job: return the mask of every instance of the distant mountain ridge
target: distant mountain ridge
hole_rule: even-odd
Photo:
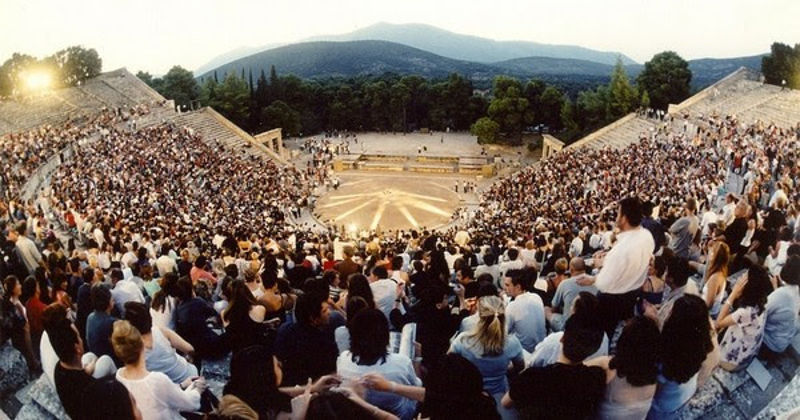
[[[583,60],[546,57],[526,57],[491,63],[481,63],[449,58],[405,45],[384,41],[372,41],[339,42],[321,41],[292,44],[255,53],[197,75],[201,78],[210,77],[216,70],[219,78],[230,72],[238,73],[252,71],[255,78],[262,70],[267,74],[273,65],[281,75],[293,74],[302,78],[354,77],[367,75],[378,76],[388,73],[415,74],[430,78],[443,78],[452,73],[458,73],[473,81],[477,87],[488,88],[496,75],[505,75],[525,79],[537,77],[550,82],[567,82],[588,87],[607,81],[613,69],[612,65]],[[690,60],[689,65],[693,73],[692,86],[695,90],[709,85],[742,66],[760,70],[760,56],[725,59],[712,59]],[[634,79],[644,67],[638,64],[626,65],[626,73]]]
[[[544,57],[578,59],[613,65],[619,56],[625,65],[637,63],[620,52],[599,51],[579,46],[547,44],[527,41],[498,41],[481,37],[456,33],[425,24],[393,24],[382,22],[346,34],[317,36],[306,39],[305,41],[341,41],[376,40],[387,41],[406,45],[449,58],[482,63],[490,63],[525,57]]]

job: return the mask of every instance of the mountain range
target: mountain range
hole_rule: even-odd
[[[350,77],[364,75],[378,76],[385,73],[416,74],[432,78],[442,78],[453,72],[464,75],[480,88],[489,87],[495,75],[507,75],[524,79],[536,77],[554,83],[580,84],[582,88],[607,81],[618,56],[624,63],[629,76],[633,78],[643,69],[642,65],[619,53],[598,51],[576,46],[554,45],[520,41],[498,41],[449,32],[432,26],[416,24],[397,25],[381,23],[346,34],[316,37],[303,42],[280,46],[270,45],[254,48],[241,48],[219,56],[194,72],[200,78],[211,77],[216,71],[218,79],[230,72],[252,71],[254,78],[262,71],[268,73],[272,65],[281,75],[292,74],[304,78]],[[726,59],[708,58],[688,61],[693,74],[692,86],[695,90],[709,85],[742,66],[760,70],[761,55]]]

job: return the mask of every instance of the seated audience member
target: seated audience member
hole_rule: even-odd
[[[509,391],[502,397],[502,403],[505,408],[515,407],[523,418],[585,419],[593,416],[603,400],[606,383],[606,375],[602,368],[595,366],[588,366],[582,363],[594,350],[602,339],[603,331],[598,328],[585,328],[586,323],[578,316],[574,315],[567,320],[563,339],[563,351],[556,363],[548,366],[527,368],[511,381]]]
[[[642,287],[642,291],[641,295],[642,299],[654,305],[659,305],[664,301],[665,286],[666,284],[664,278],[667,267],[667,260],[664,255],[660,255],[654,257],[650,264],[648,275]]]
[[[194,352],[193,347],[172,330],[152,325],[152,321],[148,308],[143,304],[135,302],[128,302],[125,306],[125,319],[131,323],[141,334],[144,345],[146,368],[151,371],[164,373],[175,383],[181,383],[199,374],[197,368],[176,352],[179,351],[184,354],[189,355]]]
[[[161,327],[170,329],[174,331],[176,327],[175,322],[174,312],[177,305],[176,290],[179,277],[174,273],[169,273],[160,279],[160,290],[153,295],[150,304],[150,311],[153,324]]]
[[[122,271],[118,269],[112,269],[110,276],[112,285],[111,294],[114,301],[115,313],[124,318],[124,305],[128,302],[133,302],[144,303],[145,300],[141,290],[133,281],[124,279]]]
[[[101,284],[92,286],[91,293],[91,297],[93,312],[89,315],[86,325],[86,337],[87,347],[89,351],[99,356],[107,355],[115,359],[113,349],[111,343],[111,335],[114,322],[118,319],[110,315],[113,307],[113,301],[111,292],[107,286]]]
[[[669,293],[665,294],[662,304],[657,306],[651,304],[647,301],[643,302],[643,310],[648,316],[655,317],[662,328],[667,317],[669,317],[672,311],[672,307],[676,301],[685,295],[699,295],[696,283],[689,278],[691,274],[690,267],[687,260],[676,257],[667,257],[667,268],[665,276],[665,283],[670,289]]]
[[[572,312],[572,308],[574,301],[580,293],[585,291],[597,295],[597,289],[593,284],[593,279],[586,275],[585,270],[585,264],[583,258],[579,257],[573,257],[570,261],[570,273],[571,277],[560,283],[555,292],[552,302],[552,308],[549,307],[545,308],[545,314],[552,331],[562,331],[566,321]]]
[[[456,419],[482,419],[495,420],[500,418],[493,398],[483,390],[483,379],[479,370],[464,357],[451,353],[441,357],[427,375],[425,387],[410,385],[394,382],[377,373],[366,374],[363,379],[366,386],[371,390],[383,392],[389,392],[424,403],[422,410],[431,420]]]
[[[675,301],[662,327],[660,344],[661,352],[661,361],[656,392],[648,414],[648,418],[668,418],[685,404],[694,394],[698,387],[698,380],[701,369],[707,358],[713,354],[714,346],[712,339],[711,326],[707,307],[702,299],[695,295],[685,295]]]
[[[314,384],[305,383],[303,387],[295,386],[278,388],[283,376],[281,364],[276,357],[272,355],[265,346],[255,345],[243,349],[232,356],[230,367],[230,378],[223,390],[223,401],[226,396],[233,396],[240,399],[256,412],[261,419],[288,419],[292,410],[291,398],[303,394],[308,387],[309,392],[319,393],[342,383],[337,376],[323,376]]]
[[[57,319],[58,315],[54,313],[53,320],[48,321],[47,333],[49,342],[58,358],[58,362],[54,368],[53,376],[54,384],[60,400],[66,412],[71,418],[76,420],[88,418],[93,406],[82,405],[82,395],[90,384],[97,379],[113,374],[117,369],[109,356],[98,358],[93,353],[84,353],[83,343],[75,326],[65,317]]]
[[[41,366],[34,354],[33,346],[31,341],[30,324],[26,315],[26,310],[24,304],[19,300],[22,293],[22,284],[15,275],[8,275],[3,282],[3,289],[5,292],[2,299],[2,318],[5,324],[0,331],[3,339],[10,336],[12,345],[24,355],[30,372],[34,373],[40,370]]]
[[[39,347],[39,343],[43,332],[42,319],[42,314],[46,306],[42,301],[42,291],[36,278],[32,277],[28,277],[23,284],[22,296],[27,299],[25,302],[26,314],[30,328],[31,342],[35,352]]]
[[[388,278],[388,272],[384,266],[377,266],[372,269],[369,278],[369,284],[375,300],[376,307],[382,311],[387,320],[390,318],[390,314],[394,306],[395,301],[398,296],[398,284],[393,280]]]
[[[139,409],[134,396],[128,390],[125,386],[114,377],[108,377],[93,382],[84,388],[82,395],[81,405],[88,408],[84,417],[71,417],[76,420],[81,418],[87,420],[106,420],[110,419],[121,420],[144,420],[143,414]]]
[[[416,375],[412,361],[406,356],[388,352],[387,348],[389,344],[389,331],[388,324],[381,311],[374,309],[365,309],[357,314],[350,324],[350,349],[343,352],[337,359],[337,372],[343,379],[356,381],[365,374],[375,372],[401,384],[421,386],[422,382]],[[370,391],[365,396],[366,401],[401,418],[407,420],[413,418],[416,413],[416,402],[400,396],[388,393]]]
[[[259,344],[271,346],[274,336],[265,320],[266,310],[263,305],[258,304],[247,285],[242,280],[236,280],[231,283],[231,300],[229,306],[222,312],[222,319],[226,329],[226,336],[231,350],[235,352],[249,346]]]
[[[513,364],[514,370],[520,371],[524,366],[523,350],[518,338],[513,335],[506,333],[505,320],[505,309],[501,298],[493,296],[486,296],[479,299],[478,304],[479,321],[473,330],[458,334],[452,342],[449,352],[463,356],[478,368],[483,378],[485,391],[492,395],[499,407],[499,401],[508,389],[507,375],[509,364]],[[512,418],[514,414],[508,410],[501,410],[502,418]]]
[[[284,372],[282,386],[289,386],[306,384],[308,378],[317,379],[324,375],[335,372],[338,352],[333,335],[325,331],[329,316],[329,310],[326,300],[326,296],[310,295],[301,295],[297,300],[295,307],[295,322],[282,325],[278,331],[275,342],[275,354],[281,363]]]
[[[337,327],[334,333],[339,354],[350,348],[350,336],[349,329],[353,319],[355,318],[356,314],[365,309],[369,308],[369,306],[362,296],[351,296],[346,303],[346,317],[347,321],[345,325]]]
[[[730,296],[722,306],[716,326],[718,330],[727,329],[720,343],[721,358],[720,366],[727,370],[737,370],[746,368],[758,352],[763,340],[766,317],[765,305],[772,288],[768,272],[761,266],[754,265],[749,268],[746,276],[738,281],[731,292]]]
[[[183,277],[178,280],[175,291],[178,303],[175,312],[176,333],[192,345],[195,350],[195,357],[201,359],[217,359],[223,356],[229,349],[225,338],[214,331],[208,324],[208,320],[218,321],[218,316],[216,312],[208,302],[195,296],[193,287],[189,278]]]
[[[527,365],[541,367],[556,363],[562,352],[564,331],[558,331],[550,334],[540,343],[536,347],[530,358],[525,360]],[[598,301],[595,295],[589,292],[580,292],[578,296],[574,301],[572,313],[568,319],[574,316],[578,316],[581,322],[575,323],[575,327],[600,329],[601,327],[598,321]],[[591,359],[608,355],[609,349],[609,340],[606,334],[602,333],[602,338],[595,350],[587,359]]]
[[[232,395],[225,395],[220,400],[218,407],[206,417],[206,420],[259,420],[259,414],[248,405],[240,399]]]
[[[522,270],[508,270],[504,277],[504,290],[511,300],[505,309],[507,333],[518,338],[525,351],[532,352],[538,343],[546,337],[546,325],[543,301],[538,295],[530,291],[532,287],[530,283],[531,277]]]
[[[448,288],[438,284],[431,284],[419,292],[418,301],[405,314],[401,314],[399,301],[391,313],[391,321],[396,330],[401,331],[406,323],[416,323],[416,341],[420,343],[421,349],[422,364],[427,368],[432,367],[447,351],[450,344],[449,340],[457,330],[462,320],[469,313],[464,309],[466,302],[462,295],[464,288],[457,288],[456,292],[459,297],[459,306],[452,308],[448,303]],[[454,309],[462,309],[454,314]]]
[[[781,353],[786,350],[797,333],[797,322],[800,311],[800,256],[796,255],[788,258],[780,273],[780,280],[784,283],[769,295],[766,304],[766,321],[764,331],[764,344],[761,348],[776,353]]]
[[[623,329],[616,346],[616,355],[606,356],[587,361],[586,365],[602,367],[606,372],[606,386],[605,395],[596,417],[601,419],[618,420],[640,420],[646,417],[656,390],[656,381],[658,373],[658,363],[660,332],[655,321],[640,315],[630,320]]]
[[[205,390],[207,386],[203,378],[192,378],[180,385],[172,382],[164,373],[147,371],[145,358],[144,343],[139,332],[130,322],[122,320],[114,323],[112,338],[114,350],[117,356],[125,365],[116,372],[116,379],[124,385],[133,396],[144,419],[182,419],[180,412],[193,412],[201,409],[201,395]]]
[[[724,242],[719,241],[712,247],[709,253],[709,261],[704,276],[704,284],[702,290],[702,296],[708,307],[710,314],[713,319],[717,319],[725,296],[725,289],[727,285],[728,271],[728,267],[730,258],[728,246]]]
[[[358,393],[348,388],[340,388],[333,391],[326,391],[310,396],[308,404],[302,417],[309,419],[331,420],[340,419],[364,419],[387,420],[396,420],[398,417],[371,404],[359,396]],[[293,418],[295,418],[294,411]]]

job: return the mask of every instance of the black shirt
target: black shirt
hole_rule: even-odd
[[[66,369],[57,362],[54,372],[54,381],[59,398],[67,414],[74,420],[79,420],[87,417],[87,407],[81,404],[82,395],[84,390],[90,385],[96,381],[92,376],[88,375],[85,371],[81,370]]]
[[[336,371],[336,362],[338,351],[334,338],[327,332],[313,326],[295,322],[282,325],[278,331],[275,343],[275,354],[282,363],[284,376],[282,386],[302,385],[307,383],[308,378],[315,380],[323,375],[332,373]]]
[[[599,367],[590,367],[582,364],[572,365],[558,363],[543,367],[529,367],[510,382],[510,396],[519,412],[522,418],[535,419],[582,419],[591,418],[604,397],[606,378],[605,371]]]

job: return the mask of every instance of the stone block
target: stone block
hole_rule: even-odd
[[[730,393],[734,391],[747,382],[751,380],[750,375],[744,370],[733,372],[727,371],[721,368],[717,368],[711,376],[718,381],[724,389],[726,391]]]
[[[685,406],[681,408],[677,414],[677,418],[684,420],[696,419],[702,417],[714,409],[718,405],[728,402],[726,394],[721,385],[714,378],[709,378],[703,386],[695,394],[688,402]]]
[[[0,346],[0,396],[5,396],[19,389],[28,382],[28,368],[25,360],[21,353],[12,346],[9,341]]]
[[[51,420],[64,419],[68,417],[55,417],[33,401],[29,404],[25,404],[19,412],[15,418],[15,420]]]
[[[724,419],[727,420],[745,420],[749,418],[742,415],[735,405],[729,401],[724,402],[726,403],[719,404],[710,411],[697,418],[699,419],[708,420]]]
[[[56,418],[66,418],[67,416],[62,405],[55,388],[51,385],[46,376],[42,375],[34,383],[29,391],[29,395],[32,401],[48,412]]]
[[[772,377],[772,380],[766,390],[762,391],[755,382],[751,380],[746,382],[730,393],[730,398],[739,410],[750,419],[755,416],[777,396],[786,385],[787,382],[780,370],[775,367],[771,367],[767,369]]]
[[[761,420],[773,419],[778,415],[788,412],[800,406],[800,376],[795,376],[789,384],[785,386],[775,398],[770,401],[768,405],[754,418]]]
[[[230,376],[230,365],[232,356],[229,352],[225,357],[217,360],[203,360],[201,371],[201,375],[207,379],[216,379],[224,383],[226,383]]]

